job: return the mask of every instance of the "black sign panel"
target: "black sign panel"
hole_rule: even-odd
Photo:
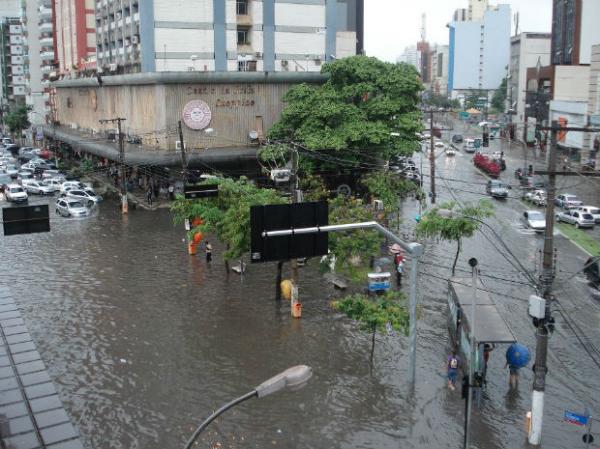
[[[208,185],[184,185],[184,195],[186,199],[193,199],[214,197],[218,197],[218,184],[212,184]]]
[[[4,232],[4,236],[45,232],[50,232],[49,213],[49,209],[48,205],[35,205],[33,206],[27,206],[4,208],[2,209]]]
[[[328,253],[328,233],[320,233],[272,237],[262,237],[263,231],[284,230],[328,225],[328,202],[308,202],[302,203],[280,205],[258,206],[251,207],[251,262],[255,263],[325,255]]]

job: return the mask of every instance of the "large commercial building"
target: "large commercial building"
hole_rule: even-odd
[[[99,71],[110,74],[163,71],[292,71],[319,71],[323,61],[363,52],[363,18],[364,0],[180,0],[175,8],[172,0],[124,0],[120,1],[96,0],[97,61]]]
[[[551,33],[534,33],[524,32],[511,38],[511,54],[509,71],[510,75],[508,87],[508,98],[510,103],[509,108],[513,110],[513,121],[517,124],[517,129],[524,130],[527,83],[527,69],[538,65],[545,66],[549,64],[550,58]]]
[[[96,69],[96,39],[95,16],[94,12],[95,0],[54,0],[55,21],[57,31],[56,35],[57,55],[59,66],[58,75],[63,76],[74,77],[82,72]]]
[[[552,56],[551,63],[555,65],[568,65],[589,64],[591,60],[591,47],[600,41],[600,27],[597,22],[600,17],[600,2],[596,0],[553,0],[552,43]]]
[[[455,98],[466,91],[481,90],[494,90],[498,88],[506,74],[506,68],[509,64],[510,52],[511,12],[509,5],[499,5],[483,11],[483,20],[476,20],[453,22],[449,24],[450,33],[448,89]]]

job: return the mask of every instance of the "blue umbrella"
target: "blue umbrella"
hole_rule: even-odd
[[[525,346],[521,344],[517,343],[512,343],[509,347],[506,352],[506,359],[508,364],[516,368],[521,368],[525,366],[529,363],[531,357],[529,349]]]

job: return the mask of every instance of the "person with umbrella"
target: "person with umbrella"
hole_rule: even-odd
[[[396,274],[397,286],[401,288],[404,262],[404,254],[401,247],[397,244],[393,244],[390,248],[390,252],[394,255],[394,264],[396,268]]]

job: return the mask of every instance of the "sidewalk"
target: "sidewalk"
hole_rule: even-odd
[[[127,191],[129,205],[132,204],[137,207],[147,210],[153,210],[169,208],[171,204],[171,200],[163,196],[158,198],[153,199],[152,205],[149,205],[147,201],[146,192],[142,189],[134,187],[133,191]],[[110,179],[104,176],[92,175],[87,176],[94,181],[102,185],[105,190],[115,195],[115,197],[120,198],[120,189],[114,186]]]

